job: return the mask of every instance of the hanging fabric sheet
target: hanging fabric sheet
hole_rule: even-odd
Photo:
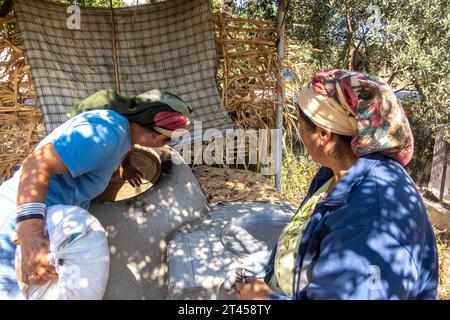
[[[221,130],[232,127],[232,123],[226,111],[221,105],[216,80],[217,55],[215,46],[213,18],[208,0],[170,0],[156,4],[114,9],[114,17],[117,61],[121,95],[131,97],[156,88],[169,91],[181,97],[193,110],[193,120],[202,121],[203,130],[213,128]],[[32,76],[43,112],[47,131],[51,131],[67,120],[66,113],[70,107],[98,90],[105,89],[115,89],[115,68],[113,54],[111,12],[109,8],[80,7],[79,28],[72,29],[71,22],[76,21],[76,12],[67,10],[69,6],[40,0],[14,0],[14,8],[26,49],[26,56],[32,68]]]

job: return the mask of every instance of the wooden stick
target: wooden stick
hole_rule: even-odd
[[[262,28],[251,28],[230,26],[229,29],[237,32],[252,32],[256,33],[269,32],[275,32],[278,30],[274,27]]]
[[[450,147],[448,142],[444,141],[444,145],[443,166],[441,181],[440,192],[439,199],[442,203],[444,194],[445,189],[446,181],[447,170]]]
[[[120,93],[120,88],[119,71],[117,59],[116,37],[115,22],[114,15],[114,11],[113,7],[112,0],[110,0],[111,19],[112,37],[112,41],[113,57],[115,73],[115,88],[117,93]]]
[[[235,39],[225,39],[224,38],[223,43],[228,44],[258,44],[271,46],[275,46],[276,45],[276,41],[262,40],[257,39],[253,40]]]
[[[271,25],[276,26],[276,23],[272,21],[264,20],[259,20],[243,18],[233,18],[233,23],[243,23],[259,25]]]
[[[278,133],[276,146],[271,146],[276,148],[276,164],[275,187],[279,193],[281,190],[281,180],[282,158],[282,140],[281,131],[283,127],[283,109],[285,97],[284,82],[283,74],[284,70],[285,42],[285,30],[284,26],[286,13],[286,4],[285,0],[278,0],[278,22],[277,26],[278,32],[278,43],[277,47],[278,61],[277,88],[276,127]]]

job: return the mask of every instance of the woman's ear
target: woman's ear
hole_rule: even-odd
[[[331,141],[333,135],[331,132],[319,127],[316,127],[316,128],[319,132],[318,131],[320,142],[324,147],[329,141]]]

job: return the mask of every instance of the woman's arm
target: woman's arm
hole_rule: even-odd
[[[32,153],[26,158],[22,165],[22,170],[17,197],[17,206],[27,203],[34,202],[44,203],[50,180],[53,174],[62,174],[67,172],[67,169],[56,150],[50,142]]]
[[[319,257],[307,272],[310,274],[309,281],[303,292],[309,300],[373,300],[396,299],[408,299],[413,297],[411,289],[418,281],[418,274],[415,263],[409,252],[402,244],[385,232],[375,227],[367,227],[363,226],[341,229],[332,231],[322,240]]]
[[[23,163],[17,197],[17,207],[29,203],[45,203],[48,187],[52,174],[66,173],[67,169],[57,152],[50,142],[28,156]],[[21,248],[22,258],[22,270],[21,281],[30,285],[30,275],[39,276],[34,279],[32,284],[41,285],[57,276],[53,268],[48,263],[47,257],[49,249],[49,242],[44,232],[44,221],[40,219],[29,219],[17,223],[17,238]]]

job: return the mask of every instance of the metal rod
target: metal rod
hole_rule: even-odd
[[[284,88],[284,79],[283,75],[284,67],[285,45],[284,40],[285,37],[284,26],[286,10],[286,4],[285,0],[278,0],[278,15],[277,19],[278,43],[277,49],[278,61],[277,88],[276,122],[276,138],[275,153],[276,161],[275,188],[279,191],[281,191],[281,182],[282,160],[282,139],[283,117]]]
[[[119,69],[118,68],[117,56],[116,37],[115,22],[114,15],[114,11],[113,7],[112,0],[110,0],[111,19],[112,33],[112,44],[113,56],[115,75],[115,90],[117,93],[121,93],[120,92]]]

